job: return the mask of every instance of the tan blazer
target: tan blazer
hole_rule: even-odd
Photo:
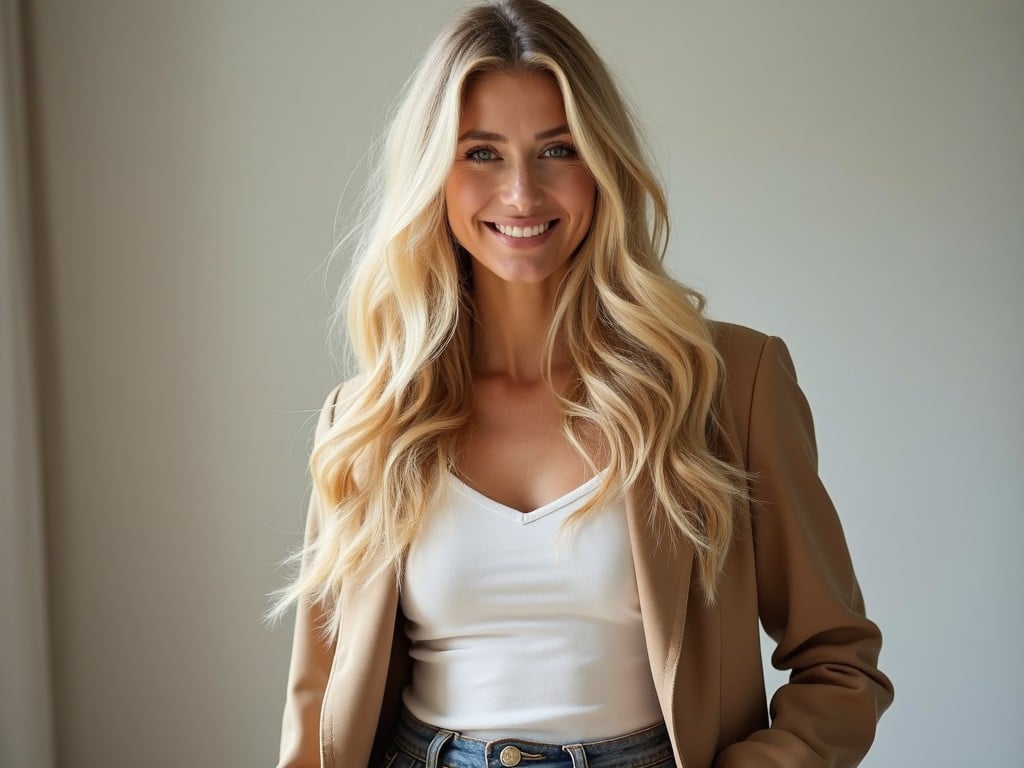
[[[876,666],[882,638],[878,629],[867,617],[838,518],[819,477],[811,413],[799,386],[788,350],[781,340],[741,326],[713,322],[716,343],[725,361],[727,380],[722,416],[730,439],[732,459],[758,475],[749,488],[757,504],[738,510],[738,525],[715,607],[706,606],[696,582],[691,546],[659,544],[640,513],[644,487],[630,490],[626,506],[643,623],[653,679],[679,768],[814,767],[856,765],[873,740],[877,719],[892,700],[892,685]],[[298,608],[278,768],[363,768],[377,760],[395,722],[411,667],[394,578],[380,578],[361,589],[343,591],[343,628],[336,648],[321,644],[314,629],[321,616],[309,606]],[[766,705],[758,620],[778,645],[771,659],[775,667],[790,670],[790,679]],[[322,436],[331,420],[337,388],[325,403],[317,431]],[[307,522],[307,537],[315,536],[320,512],[314,493]]]

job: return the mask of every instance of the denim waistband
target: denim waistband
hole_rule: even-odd
[[[466,737],[452,731],[436,728],[417,719],[403,708],[394,737],[394,745],[412,757],[423,762],[427,768],[669,768],[674,766],[671,744],[664,722],[631,733],[601,740],[571,744],[554,744],[515,738],[484,740]]]

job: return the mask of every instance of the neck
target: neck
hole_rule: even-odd
[[[489,274],[478,274],[474,287],[474,302],[477,320],[475,329],[473,366],[475,374],[482,376],[503,376],[515,383],[531,384],[541,380],[543,372],[543,356],[558,291],[559,280],[548,280],[538,284],[511,283],[496,278]],[[560,333],[556,338],[552,361],[553,370],[559,371],[568,365],[568,357],[563,338]]]

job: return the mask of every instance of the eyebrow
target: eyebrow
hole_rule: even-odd
[[[468,139],[507,143],[508,139],[503,135],[478,129],[471,129],[459,136],[458,141],[461,142]],[[567,124],[563,124],[554,128],[535,134],[535,140],[542,140],[565,134],[571,133]]]

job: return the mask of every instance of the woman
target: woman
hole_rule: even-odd
[[[327,396],[310,461],[314,481],[300,575],[278,606],[298,605],[279,766],[590,766],[834,766],[855,764],[867,749],[893,689],[876,665],[881,635],[865,614],[838,520],[817,475],[812,420],[784,343],[777,338],[704,318],[704,298],[666,276],[661,264],[667,228],[666,202],[644,159],[632,121],[599,57],[566,18],[537,0],[510,0],[468,9],[439,37],[409,85],[390,129],[373,216],[348,289],[348,325],[360,373]],[[766,709],[757,620],[779,644],[772,661],[792,674]]]

